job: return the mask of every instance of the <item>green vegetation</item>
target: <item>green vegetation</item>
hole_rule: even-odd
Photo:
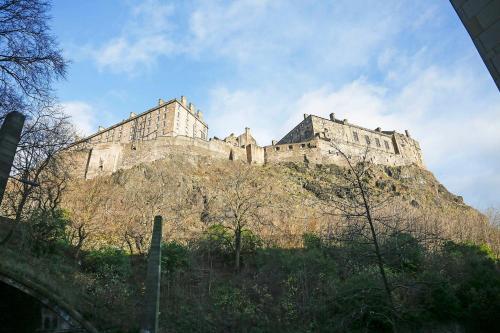
[[[244,229],[242,240],[242,268],[237,274],[233,268],[234,263],[232,235],[220,225],[213,225],[198,238],[183,244],[176,241],[166,242],[162,245],[161,327],[163,332],[337,332],[391,331],[392,308],[385,301],[384,290],[378,274],[375,258],[367,255],[366,246],[358,242],[340,243],[323,239],[314,234],[303,234],[303,248],[287,249],[263,246],[258,236]],[[497,324],[495,319],[500,310],[500,263],[488,246],[447,241],[432,249],[425,248],[410,234],[398,233],[381,240],[386,259],[386,271],[393,287],[398,331],[422,332],[426,329],[452,327],[457,324],[468,332],[492,332]],[[71,260],[71,247],[61,245],[41,256],[35,246],[18,258],[19,251],[13,252],[6,248],[1,251],[2,264],[8,264],[24,272],[32,272],[38,281],[59,292],[98,326],[120,332],[132,332],[137,329],[145,268],[144,256],[132,256],[119,249],[107,247],[97,250],[82,252],[80,265]],[[10,247],[19,247],[19,242],[13,242]]]
[[[298,249],[256,248],[243,254],[245,265],[239,275],[231,271],[232,256],[216,255],[227,245],[227,238],[212,238],[212,247],[199,246],[206,238],[185,246],[175,243],[165,244],[163,255],[175,257],[163,276],[161,326],[167,332],[218,332],[223,331],[256,332],[340,332],[391,331],[391,307],[387,304],[374,259],[366,256],[366,251],[356,246],[333,244],[307,233],[304,237],[304,247]],[[459,325],[471,332],[490,332],[496,327],[496,315],[500,310],[500,264],[484,246],[447,242],[432,251],[424,249],[410,234],[400,234],[384,240],[384,249],[391,252],[386,269],[393,286],[397,312],[397,327],[403,331],[423,331],[422,328],[440,328]]]

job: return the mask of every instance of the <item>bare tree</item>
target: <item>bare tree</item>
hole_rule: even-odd
[[[204,218],[205,222],[212,223],[219,223],[233,232],[234,246],[235,269],[239,272],[241,265],[242,233],[245,229],[255,229],[263,225],[267,225],[271,222],[266,216],[266,209],[271,208],[272,196],[272,192],[265,176],[261,169],[250,166],[241,163],[227,164],[228,169],[219,171],[217,176],[212,179],[213,183],[210,188],[206,188],[206,192],[204,200],[205,211]]]
[[[69,179],[68,166],[64,159],[58,157],[58,153],[74,140],[74,131],[67,118],[59,109],[51,107],[42,107],[37,114],[28,121],[24,128],[14,162],[12,174],[16,180],[10,182],[2,204],[3,208],[16,222],[20,222],[25,214],[34,209],[48,208],[54,212],[61,200],[61,195],[65,187],[65,183]]]
[[[67,63],[64,59],[56,41],[50,32],[48,12],[50,8],[49,2],[44,0],[0,0],[0,118],[8,112],[16,110],[28,114],[33,104],[41,104],[50,105],[53,101],[51,86],[53,82],[64,77],[66,72]]]
[[[319,196],[327,205],[325,212],[330,215],[341,217],[344,223],[338,231],[330,236],[344,242],[360,242],[371,247],[388,302],[394,316],[396,312],[393,296],[393,289],[387,276],[385,259],[382,247],[382,238],[389,232],[402,231],[398,224],[399,220],[396,216],[383,214],[381,212],[387,213],[386,209],[393,198],[387,189],[380,189],[373,185],[370,158],[370,150],[368,146],[356,155],[352,156],[342,150],[335,141],[331,141],[331,146],[343,165],[343,169],[337,174],[334,183],[322,184]],[[396,321],[394,317],[391,320],[393,331],[396,331]]]

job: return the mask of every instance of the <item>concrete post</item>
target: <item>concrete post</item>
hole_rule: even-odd
[[[160,287],[161,265],[161,250],[162,228],[162,216],[155,216],[151,244],[148,261],[146,281],[145,284],[145,298],[143,312],[143,320],[141,326],[141,333],[158,333],[158,328],[159,302],[160,298]]]
[[[25,119],[25,116],[19,112],[16,111],[8,113],[0,129],[0,202],[1,204],[14,158],[20,138]]]

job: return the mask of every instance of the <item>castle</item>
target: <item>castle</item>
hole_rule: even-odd
[[[232,134],[222,140],[217,138],[208,138],[208,126],[204,121],[201,112],[183,96],[179,99],[174,99],[167,101],[159,100],[156,106],[140,114],[131,113],[129,118],[107,128],[99,127],[98,132],[75,142],[69,149],[77,156],[79,166],[76,171],[82,177],[90,179],[100,175],[110,174],[120,169],[130,168],[140,163],[149,162],[167,157],[172,154],[181,154],[193,156],[206,156],[231,160],[240,160],[257,164],[288,162],[304,162],[320,164],[341,164],[345,162],[338,149],[349,157],[360,156],[367,152],[367,158],[371,163],[394,166],[414,164],[424,168],[419,142],[411,138],[407,130],[404,135],[393,131],[372,130],[348,123],[348,119],[338,120],[332,112],[328,119],[312,115],[304,114],[304,119],[280,140],[264,147],[259,146],[248,128],[239,136]]]

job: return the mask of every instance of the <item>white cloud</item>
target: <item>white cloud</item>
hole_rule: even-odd
[[[72,118],[70,118],[71,123],[76,127],[77,133],[81,136],[85,136],[90,134],[96,131],[96,123],[97,113],[93,107],[87,103],[80,101],[68,101],[61,103],[61,105],[65,113]]]
[[[171,54],[176,50],[175,46],[171,39],[170,34],[172,27],[169,21],[174,11],[174,7],[168,4],[164,4],[156,0],[149,0],[131,8],[131,16],[124,26],[121,35],[111,39],[99,47],[85,45],[85,52],[93,57],[100,70],[109,69],[115,72],[125,72],[131,74],[135,74],[138,69],[147,68],[151,68],[157,61],[158,57]]]

